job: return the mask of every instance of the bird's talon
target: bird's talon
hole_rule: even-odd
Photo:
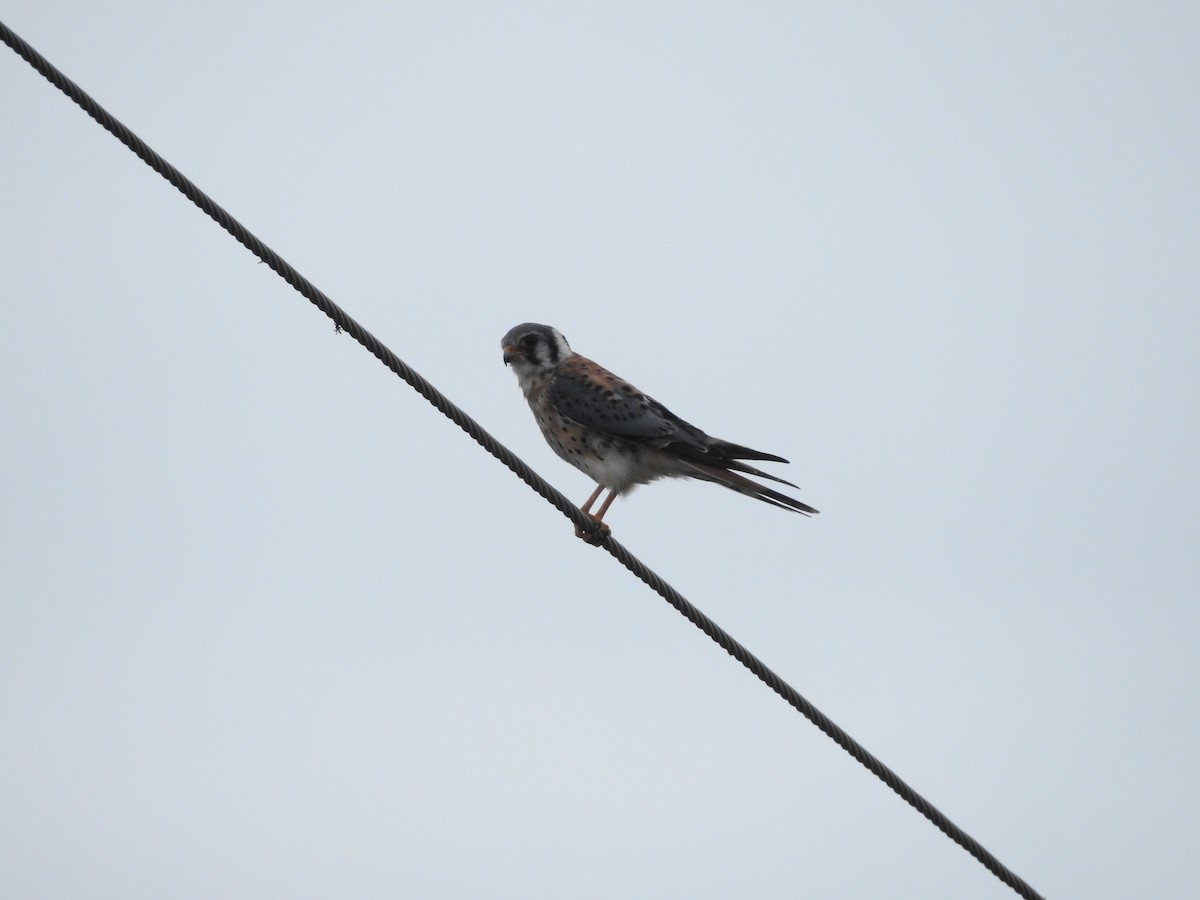
[[[599,533],[594,534],[577,526],[575,528],[575,536],[594,546],[598,546],[610,535],[611,531],[610,527],[606,524],[602,522],[595,522]]]

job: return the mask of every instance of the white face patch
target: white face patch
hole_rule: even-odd
[[[539,341],[536,353],[539,366],[544,367],[553,367],[574,354],[565,338],[557,329],[550,328],[548,335],[539,335]]]
[[[518,335],[513,343],[519,355],[512,363],[514,370],[531,376],[535,374],[550,372],[570,356],[574,355],[564,337],[555,329],[540,325],[536,330],[530,330]]]
[[[532,405],[534,396],[543,389],[556,372],[560,363],[574,355],[564,337],[557,330],[547,326],[529,324],[515,328],[503,339],[504,346],[511,346],[515,352],[510,365],[526,398]]]

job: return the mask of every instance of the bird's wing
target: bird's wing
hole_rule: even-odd
[[[662,449],[672,444],[679,443],[701,451],[705,449],[707,435],[684,421],[638,389],[589,360],[577,355],[565,361],[547,389],[547,398],[559,413],[590,429],[630,441]]]
[[[750,459],[787,463],[786,459],[714,438],[670,412],[667,408],[622,379],[585,357],[575,355],[564,361],[547,388],[547,398],[560,414],[594,431],[653,448],[682,460],[693,477],[714,482],[768,503],[808,515],[818,511],[806,504],[736,474],[740,472],[795,487],[792,483],[748,465],[740,460]]]
[[[786,463],[787,459],[714,438],[674,414],[660,403],[627,382],[585,357],[575,355],[564,362],[548,388],[548,399],[560,414],[590,429],[652,448],[690,462],[725,469],[731,469],[796,487],[792,483],[741,462],[748,459]]]

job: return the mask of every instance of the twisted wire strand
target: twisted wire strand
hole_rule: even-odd
[[[793,707],[1020,896],[1032,900],[1041,900],[1041,895],[898,776],[662,578],[601,529],[573,503],[339,307],[333,301],[79,87],[0,20],[0,38],[36,70],[256,256],[391,370],[593,539],[641,581],[647,585]]]

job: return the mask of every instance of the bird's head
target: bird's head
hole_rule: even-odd
[[[563,335],[552,327],[534,323],[525,323],[512,328],[502,339],[503,359],[506,365],[510,365],[521,381],[534,376],[549,374],[564,360],[574,354]]]

